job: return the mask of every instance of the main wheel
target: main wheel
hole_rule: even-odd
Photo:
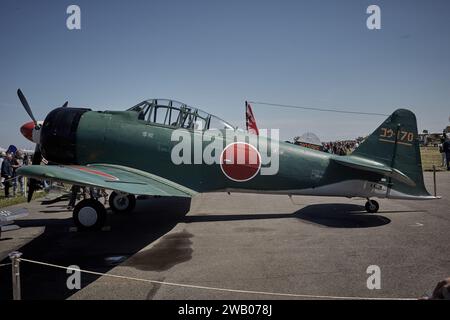
[[[379,208],[379,205],[377,201],[373,200],[368,200],[365,205],[365,208],[368,213],[374,213],[378,212]]]
[[[104,206],[98,201],[93,199],[86,199],[79,202],[75,207],[73,211],[73,219],[75,224],[80,231],[86,231],[97,230],[101,229],[104,225],[106,221],[106,210]]]
[[[135,207],[136,203],[136,199],[134,195],[128,194],[119,193],[115,191],[113,191],[110,196],[109,199],[109,204],[111,209],[116,213],[128,213],[133,211]]]

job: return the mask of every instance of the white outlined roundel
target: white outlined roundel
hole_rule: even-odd
[[[222,152],[220,156],[220,167],[225,176],[231,180],[237,182],[244,182],[252,179],[259,173],[261,166],[261,156],[258,150],[251,144],[244,142],[235,142],[227,145]]]

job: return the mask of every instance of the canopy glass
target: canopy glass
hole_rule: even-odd
[[[211,114],[177,101],[165,99],[152,99],[144,101],[127,110],[130,111],[134,111],[139,113],[139,119],[153,123],[182,128],[199,130],[216,129],[228,129],[235,130],[236,127],[221,119]]]

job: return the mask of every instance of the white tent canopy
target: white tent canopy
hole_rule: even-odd
[[[296,137],[295,140],[298,143],[304,143],[321,146],[322,144],[319,138],[314,133],[308,132],[306,133],[305,133],[299,137]]]

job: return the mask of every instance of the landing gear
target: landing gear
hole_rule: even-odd
[[[106,221],[106,210],[104,206],[98,201],[93,199],[86,199],[79,202],[75,207],[73,212],[73,216],[74,222],[80,231],[88,231],[97,230],[101,229],[104,225]]]
[[[377,201],[368,199],[368,200],[365,205],[365,208],[368,213],[374,213],[378,212],[379,208],[379,203]]]
[[[134,195],[116,192],[117,191],[113,191],[110,196],[109,199],[109,205],[113,212],[118,213],[129,213],[133,211],[135,207],[136,203],[136,199]]]

